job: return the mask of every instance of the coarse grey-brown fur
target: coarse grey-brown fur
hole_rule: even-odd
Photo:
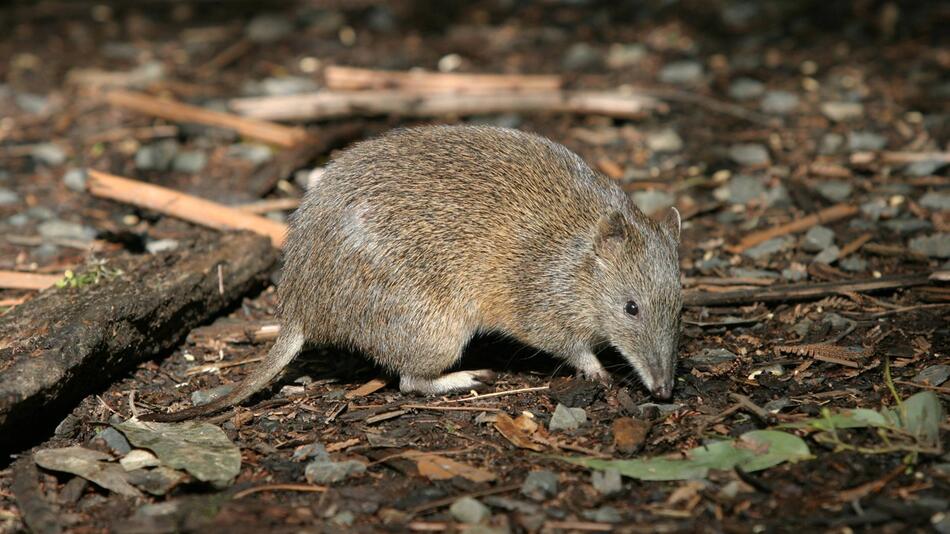
[[[396,374],[404,391],[436,393],[476,386],[485,375],[475,372],[443,374],[459,360],[464,347],[477,332],[499,332],[558,356],[592,379],[608,376],[594,354],[599,346],[613,345],[635,369],[648,389],[665,398],[671,393],[681,305],[678,259],[679,216],[673,209],[661,223],[645,216],[613,181],[590,169],[575,153],[543,137],[497,127],[437,126],[398,130],[351,147],[328,165],[321,179],[306,194],[290,225],[282,279],[278,291],[282,333],[266,361],[232,393],[208,405],[168,415],[184,418],[216,411],[238,402],[262,388],[292,360],[305,342],[356,348]],[[627,301],[636,301],[640,313],[633,317],[624,311]]]

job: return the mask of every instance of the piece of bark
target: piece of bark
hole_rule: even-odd
[[[308,121],[337,118],[388,115],[414,117],[429,117],[449,115],[461,116],[516,112],[555,112],[600,115],[618,118],[642,118],[652,113],[668,111],[668,106],[658,99],[640,94],[615,91],[587,91],[503,92],[482,94],[426,93],[392,90],[374,90],[370,91],[328,91],[294,95],[232,99],[229,104],[238,114],[257,119],[283,121]]]
[[[109,261],[105,266],[112,274],[84,287],[47,290],[0,318],[0,453],[9,452],[35,438],[46,435],[77,402],[138,363],[160,355],[177,346],[191,330],[240,302],[243,296],[264,286],[278,254],[266,238],[247,233],[214,235],[170,252],[154,255],[124,255]]]
[[[728,248],[729,252],[740,253],[759,244],[774,238],[804,231],[819,224],[825,224],[856,215],[859,210],[857,206],[844,203],[829,207],[818,212],[792,221],[788,223],[755,232],[746,236],[736,245]]]
[[[229,114],[186,104],[172,100],[158,98],[147,94],[124,91],[112,91],[105,96],[111,105],[176,122],[185,123],[194,123],[224,128],[233,130],[243,136],[287,148],[307,141],[308,135],[305,130]]]
[[[417,92],[485,93],[500,92],[556,91],[562,86],[562,77],[555,75],[518,75],[496,74],[450,73],[423,71],[386,71],[340,66],[329,66],[324,69],[325,85],[332,90],[365,90],[398,89]]]
[[[932,283],[929,272],[917,274],[886,276],[879,278],[827,282],[778,285],[759,288],[717,292],[709,292],[693,290],[684,291],[684,306],[712,306],[748,304],[758,302],[790,302],[822,298],[847,292],[864,292],[920,286]]]
[[[24,522],[31,532],[38,534],[57,534],[63,531],[57,519],[57,513],[46,499],[39,485],[39,473],[31,455],[27,454],[17,459],[12,468],[12,477],[11,488]]]
[[[13,271],[0,271],[0,288],[5,289],[19,289],[38,290],[47,288],[62,278],[62,275],[54,275]]]
[[[94,170],[89,168],[86,186],[92,195],[131,204],[216,229],[249,230],[270,238],[274,246],[279,248],[283,243],[288,227],[283,223],[245,212],[241,210],[163,187]]]

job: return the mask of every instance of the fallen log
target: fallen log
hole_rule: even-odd
[[[557,75],[478,74],[474,73],[448,73],[424,71],[388,71],[339,66],[329,66],[324,69],[324,80],[328,89],[344,91],[361,90],[397,89],[418,92],[485,93],[500,92],[556,91],[562,86],[562,78]]]
[[[395,90],[372,90],[368,91],[327,91],[294,95],[232,99],[228,104],[236,113],[256,119],[276,121],[309,121],[338,118],[388,115],[414,117],[428,117],[448,115],[462,116],[514,112],[553,112],[602,115],[618,118],[641,118],[653,112],[665,112],[669,107],[659,99],[641,94],[616,91],[542,91],[524,92],[510,91],[482,94],[426,93]]]
[[[885,276],[880,278],[814,283],[807,283],[776,285],[759,288],[717,292],[690,290],[684,291],[684,306],[716,306],[749,304],[753,303],[790,302],[822,298],[849,292],[865,292],[912,287],[936,283],[930,278],[932,273],[921,273],[917,274]]]
[[[77,402],[138,363],[160,355],[176,347],[191,330],[238,303],[243,296],[264,286],[278,254],[267,238],[247,233],[213,235],[170,252],[154,255],[128,255],[111,260],[104,266],[95,264],[77,271],[77,279],[96,268],[105,274],[86,286],[46,290],[0,318],[0,455],[10,453],[47,434]]]

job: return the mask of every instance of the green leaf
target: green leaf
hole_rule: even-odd
[[[214,425],[199,422],[169,423],[143,422],[135,420],[129,420],[114,426],[123,433],[134,446],[151,450],[166,466],[177,469],[183,469],[199,480],[222,486],[227,484],[236,477],[240,470],[241,458],[239,448],[229,440],[223,430]]]
[[[895,426],[893,422],[889,421],[885,415],[875,410],[860,408],[856,408],[835,413],[831,413],[821,417],[801,421],[781,426],[795,428],[807,428],[816,430],[827,431],[835,429],[842,429]]]
[[[930,447],[939,447],[940,424],[944,417],[941,404],[936,394],[931,391],[922,391],[905,400],[900,407],[900,414],[901,426],[917,440],[919,444]]]
[[[746,471],[758,471],[788,461],[797,461],[812,458],[807,444],[796,436],[784,432],[771,430],[758,430],[744,434],[736,441],[718,441],[692,449],[683,457],[664,457],[648,459],[612,460],[579,457],[562,459],[572,463],[600,470],[616,469],[620,474],[636,479],[658,481],[703,478],[712,470],[728,470],[738,467]]]

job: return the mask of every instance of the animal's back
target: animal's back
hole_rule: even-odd
[[[397,349],[400,330],[454,326],[432,324],[434,317],[419,317],[420,312],[459,318],[463,323],[485,329],[508,326],[517,310],[533,304],[524,300],[545,297],[570,259],[570,247],[589,242],[592,228],[603,212],[632,209],[624,193],[562,146],[534,135],[502,128],[457,126],[405,129],[354,146],[329,165],[320,182],[310,189],[292,222],[286,254],[285,276],[280,286],[283,320],[301,320],[310,339],[345,343],[371,353]]]

